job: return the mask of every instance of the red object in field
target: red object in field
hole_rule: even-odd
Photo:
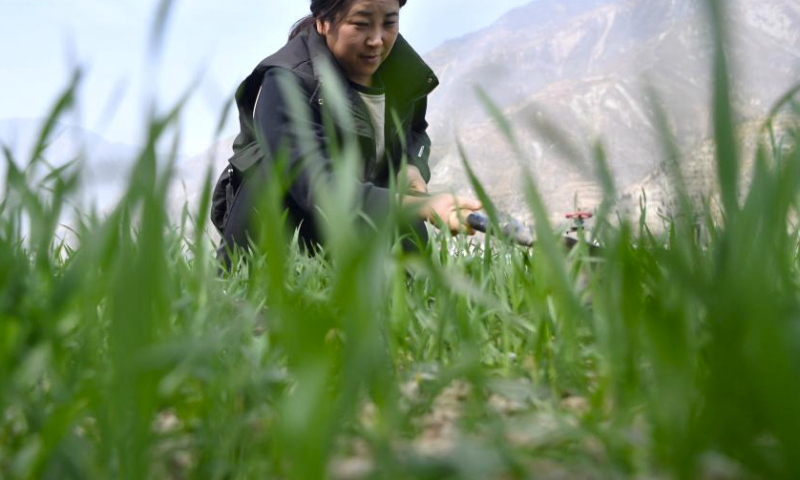
[[[582,220],[588,219],[593,217],[593,214],[590,212],[577,211],[579,212],[575,212],[567,213],[565,216],[567,219]]]

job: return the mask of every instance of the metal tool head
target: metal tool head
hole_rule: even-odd
[[[500,213],[499,224],[503,235],[511,239],[518,244],[526,246],[533,246],[534,240],[531,231],[520,222],[509,215]],[[475,230],[485,233],[488,229],[490,224],[489,220],[485,215],[478,213],[471,213],[466,220],[468,225]]]

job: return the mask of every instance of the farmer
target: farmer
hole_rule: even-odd
[[[313,247],[321,241],[313,185],[320,176],[330,175],[332,163],[330,153],[332,143],[355,133],[360,155],[358,194],[361,208],[369,218],[379,219],[386,214],[391,194],[388,188],[394,175],[402,191],[400,203],[415,213],[412,228],[425,242],[427,237],[424,221],[441,220],[452,233],[469,230],[462,222],[469,213],[482,207],[478,201],[446,194],[428,195],[430,139],[427,134],[426,110],[427,96],[439,83],[430,69],[399,33],[400,9],[407,0],[311,0],[310,15],[296,22],[285,46],[261,62],[239,87],[236,94],[241,130],[234,142],[234,155],[215,188],[212,219],[222,234],[221,256],[228,262],[227,251],[234,246],[247,247],[248,237],[255,238],[260,227],[255,208],[257,198],[280,155],[288,156],[287,171],[294,175],[283,201],[289,220],[307,246]],[[325,75],[326,65],[344,88],[344,97],[351,122],[338,122],[326,109],[325,92],[320,77]],[[306,137],[298,133],[298,123],[308,131]],[[335,138],[327,124],[332,118],[334,122]],[[287,85],[294,87],[293,97],[287,93]],[[408,166],[400,176],[404,160]]]

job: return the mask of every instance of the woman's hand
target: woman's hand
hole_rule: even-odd
[[[475,232],[466,224],[466,218],[469,214],[482,208],[481,203],[475,199],[456,196],[452,194],[438,194],[427,197],[404,197],[403,203],[417,207],[419,216],[425,220],[436,225],[443,224],[453,234],[465,232],[471,235]]]
[[[405,171],[405,192],[412,195],[423,195],[428,193],[427,185],[418,167],[411,165],[407,165]],[[403,181],[402,176],[399,181]]]

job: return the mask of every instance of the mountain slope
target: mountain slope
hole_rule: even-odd
[[[108,209],[116,202],[127,183],[129,171],[138,152],[136,148],[118,143],[112,143],[83,128],[61,124],[56,124],[42,157],[51,167],[59,167],[79,158],[81,162],[81,185],[78,192],[78,201],[81,206],[86,207],[93,205],[101,211]],[[23,167],[28,162],[43,125],[43,119],[10,119],[0,121],[0,141],[12,154],[18,167]],[[0,164],[0,178],[4,178],[7,167],[5,161]]]
[[[567,4],[553,0],[539,0],[510,12],[489,28],[445,45],[426,57],[443,82],[431,98],[429,119],[435,144],[433,155],[434,187],[467,190],[454,137],[460,138],[475,169],[502,208],[521,213],[526,210],[520,199],[518,180],[524,168],[533,172],[553,214],[574,208],[576,196],[580,207],[591,209],[599,198],[592,184],[593,174],[589,159],[596,141],[603,145],[620,191],[635,185],[658,166],[663,156],[659,134],[654,127],[653,116],[657,101],[665,111],[682,150],[689,152],[710,135],[710,96],[712,53],[702,2],[689,0],[585,0]],[[731,3],[728,26],[734,37],[728,45],[737,88],[734,101],[742,120],[762,117],[770,105],[797,79],[800,71],[800,9],[797,2],[773,0],[737,0]],[[525,158],[516,159],[485,113],[472,91],[476,85],[485,90],[513,125]],[[544,121],[561,126],[566,140],[584,161],[569,163],[551,137],[536,132],[530,127]]]

